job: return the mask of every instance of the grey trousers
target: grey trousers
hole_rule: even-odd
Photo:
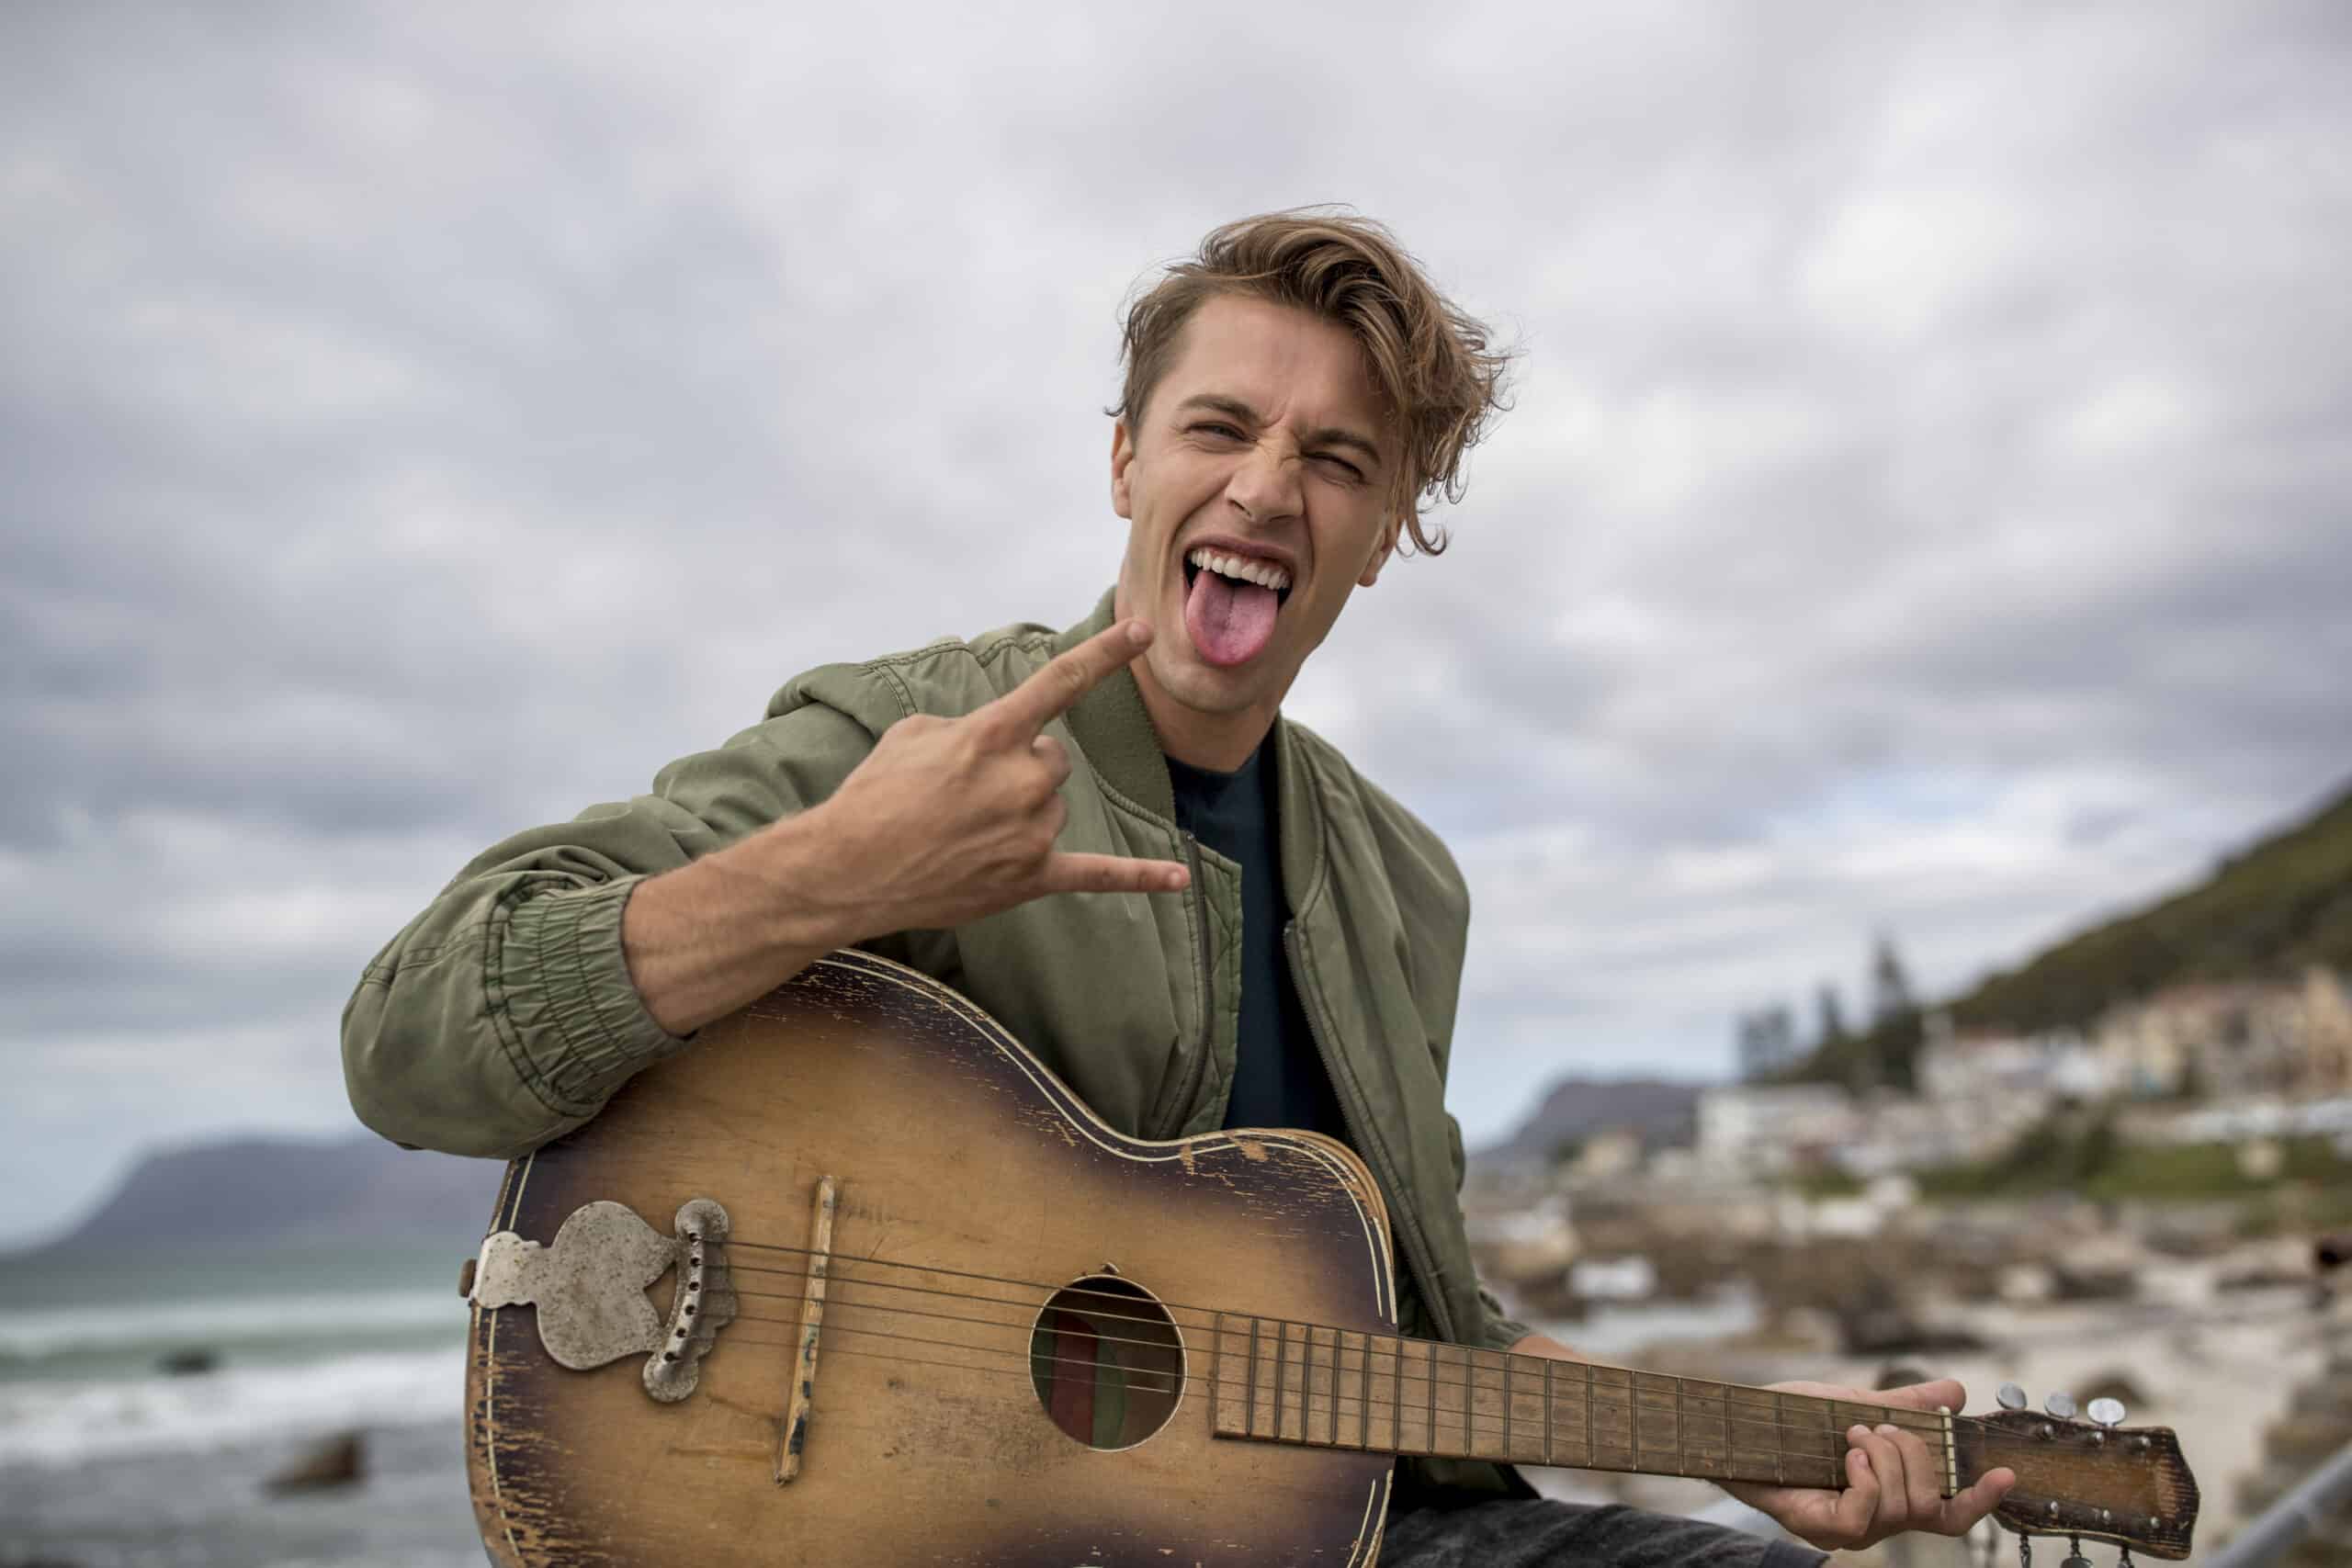
[[[1384,1536],[1378,1568],[1817,1568],[1826,1554],[1788,1540],[1768,1540],[1697,1520],[1652,1514],[1620,1505],[1578,1506],[1548,1499],[1505,1498],[1458,1508],[1421,1507],[1391,1514]]]

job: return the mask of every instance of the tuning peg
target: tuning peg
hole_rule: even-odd
[[[2079,1536],[2070,1537],[2071,1548],[2070,1555],[2062,1560],[2060,1568],[2095,1568],[2090,1560],[2083,1554]]]
[[[2076,1414],[2076,1404],[2071,1395],[2062,1391],[2048,1395],[2045,1400],[2045,1408],[2048,1413],[2062,1419],[2073,1419]]]
[[[2110,1397],[2102,1397],[2092,1401],[2086,1410],[2091,1420],[2103,1427],[2111,1428],[2120,1424],[2128,1413],[2121,1402]]]
[[[2004,1408],[2010,1410],[2021,1410],[2026,1408],[2030,1402],[2028,1396],[2019,1385],[2014,1382],[2004,1382],[1996,1393],[1997,1403]]]

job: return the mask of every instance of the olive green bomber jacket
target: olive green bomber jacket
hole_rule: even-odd
[[[393,1141],[463,1155],[514,1157],[582,1123],[636,1070],[690,1045],[653,1022],[630,980],[620,944],[620,913],[636,885],[828,797],[892,722],[917,712],[954,717],[993,699],[1112,621],[1110,597],[1068,632],[1024,625],[854,665],[823,665],[784,686],[757,727],[662,770],[650,794],[512,837],[478,857],[368,964],[344,1015],[343,1050],[349,1096],[362,1122]],[[905,931],[863,944],[960,989],[1021,1040],[1114,1128],[1149,1139],[1208,1132],[1221,1125],[1232,1082],[1239,1000],[1239,868],[1176,828],[1170,774],[1132,674],[1119,671],[1049,727],[1070,750],[1063,849],[1192,862],[1194,885],[1185,895],[1069,894],[1035,900],[949,931]],[[1442,1099],[1467,932],[1468,893],[1440,839],[1304,727],[1283,720],[1275,738],[1279,849],[1292,921],[1283,936],[1290,973],[1340,1100],[1351,1142],[1382,1186],[1409,1289],[1399,1294],[1406,1332],[1501,1349],[1524,1334],[1476,1280],[1459,1204],[1464,1145]],[[1485,1490],[1510,1484],[1492,1465],[1434,1461],[1429,1480]]]

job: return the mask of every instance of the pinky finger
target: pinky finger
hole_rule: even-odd
[[[1857,1544],[1865,1539],[1876,1514],[1883,1483],[1865,1450],[1858,1447],[1847,1450],[1846,1461],[1849,1483],[1837,1506],[1838,1523]]]
[[[1057,853],[1047,857],[1040,875],[1041,894],[1073,892],[1123,893],[1171,893],[1183,891],[1189,884],[1189,871],[1182,863],[1095,853]]]

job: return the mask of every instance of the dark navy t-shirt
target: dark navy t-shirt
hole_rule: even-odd
[[[1275,825],[1276,799],[1272,733],[1239,771],[1228,773],[1207,771],[1168,758],[1179,826],[1241,867],[1242,934],[1240,947],[1241,987],[1235,1078],[1225,1127],[1299,1127],[1347,1140],[1342,1114],[1290,977],[1282,938],[1288,910],[1282,888]]]

